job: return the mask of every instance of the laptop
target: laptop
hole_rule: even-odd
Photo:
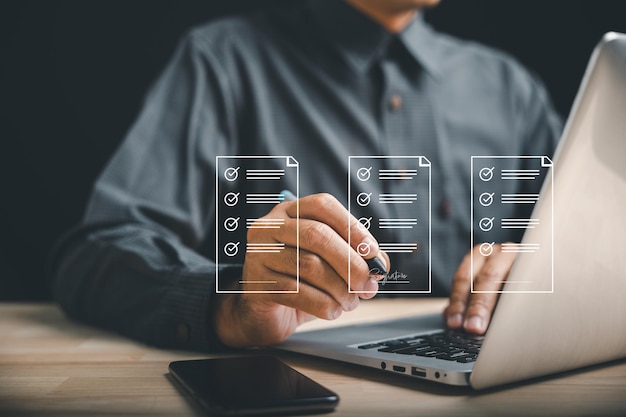
[[[554,252],[519,253],[503,289],[485,337],[446,331],[441,314],[422,316],[329,329],[296,333],[277,347],[284,350],[353,363],[411,377],[480,389],[560,372],[626,357],[626,211],[626,35],[611,32],[606,34],[594,50],[553,161],[551,176],[546,177],[532,217],[538,219],[552,214],[553,229],[527,229],[521,242],[537,242],[547,245],[553,244]],[[553,289],[547,292],[521,293],[515,291],[514,282],[530,279]]]

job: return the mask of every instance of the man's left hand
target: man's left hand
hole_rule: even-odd
[[[498,296],[497,291],[501,289],[504,282],[507,278],[516,256],[515,254],[502,252],[502,245],[493,245],[493,252],[488,256],[483,256],[480,252],[479,245],[476,246],[466,255],[455,273],[449,303],[443,313],[448,327],[452,329],[462,329],[470,333],[483,334],[487,330]],[[472,251],[474,255],[473,271],[470,271]],[[471,292],[471,286],[472,278],[474,282],[473,287],[474,291],[489,291],[487,292]]]

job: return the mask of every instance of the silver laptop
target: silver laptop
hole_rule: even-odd
[[[499,300],[489,328],[484,338],[445,331],[441,314],[322,330],[296,333],[277,348],[362,365],[390,372],[453,385],[468,385],[480,389],[559,372],[626,357],[626,34],[607,33],[593,53],[553,162],[552,175],[546,178],[532,218],[553,215],[553,230],[547,234],[545,229],[528,229],[522,242],[541,242],[546,245],[553,244],[554,252],[521,253],[514,264]],[[550,292],[517,293],[513,283],[530,279],[554,289]],[[452,346],[441,354],[439,346]]]

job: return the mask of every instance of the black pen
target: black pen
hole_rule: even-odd
[[[371,275],[375,275],[384,276],[388,274],[388,272],[382,260],[377,257],[373,257],[375,258],[365,259],[365,260],[369,268],[370,268],[369,273]],[[280,194],[280,201],[296,201],[297,197],[289,190],[283,190]]]

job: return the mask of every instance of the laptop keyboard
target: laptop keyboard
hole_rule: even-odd
[[[465,363],[475,362],[479,352],[484,336],[480,335],[474,335],[462,332],[446,330],[441,332],[425,335],[421,335],[406,337],[356,346],[360,349],[372,349],[376,348],[379,352],[384,352],[405,355],[412,355],[435,358],[450,361]]]

